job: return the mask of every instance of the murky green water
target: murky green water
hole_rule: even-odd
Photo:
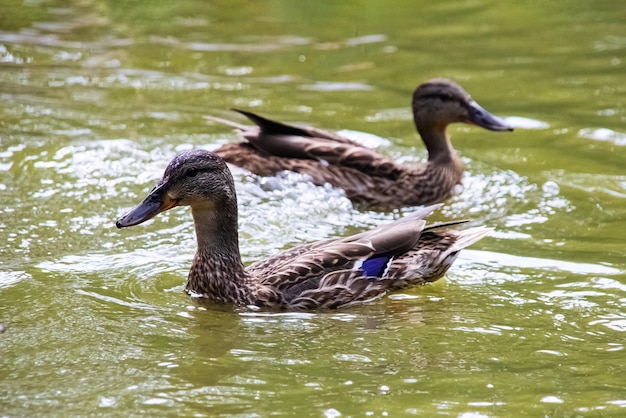
[[[0,337],[0,415],[5,416],[428,416],[622,416],[626,405],[624,342],[626,334],[626,123],[626,10],[621,1],[340,1],[295,2],[291,1],[5,1],[0,18],[0,321],[7,329]],[[228,115],[228,107],[251,108],[281,119],[376,135],[381,151],[409,163],[426,155],[414,132],[408,107],[413,87],[432,76],[451,77],[463,85],[479,103],[519,127],[513,134],[495,134],[462,125],[452,128],[454,142],[468,166],[464,190],[432,219],[471,218],[498,231],[464,252],[444,281],[346,311],[318,314],[238,313],[195,305],[182,290],[195,245],[189,212],[180,208],[147,225],[119,232],[113,225],[116,217],[146,194],[176,151],[237,140],[230,131],[204,122],[202,114]],[[239,196],[243,256],[248,261],[299,242],[353,232],[399,215],[357,212],[339,191],[313,187],[289,176],[268,187],[268,181],[234,169]]]

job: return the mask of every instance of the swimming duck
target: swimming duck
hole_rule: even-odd
[[[408,206],[426,205],[446,201],[453,193],[455,186],[461,182],[464,165],[453,148],[446,130],[449,123],[462,122],[476,125],[492,131],[513,131],[512,127],[503,120],[493,115],[476,103],[464,89],[452,81],[445,79],[433,79],[418,86],[413,95],[412,107],[415,125],[428,151],[428,162],[412,167],[399,165],[371,149],[333,132],[310,127],[298,127],[277,122],[247,111],[235,109],[256,124],[251,126],[212,116],[204,116],[208,120],[220,122],[236,129],[245,142],[224,145],[214,151],[229,163],[242,167],[260,176],[272,176],[282,171],[287,170],[308,175],[316,186],[326,183],[344,189],[348,198],[361,207],[387,209]]]
[[[186,287],[187,292],[212,302],[276,310],[306,310],[340,308],[378,298],[386,292],[435,281],[447,271],[461,249],[479,240],[491,231],[487,227],[476,227],[459,231],[445,228],[463,221],[443,223],[427,226],[423,218],[439,206],[425,207],[405,217],[374,229],[344,238],[330,239],[297,246],[245,267],[242,263],[238,241],[238,224],[237,201],[233,178],[224,160],[214,153],[204,150],[193,150],[180,153],[169,163],[162,178],[145,199],[116,222],[118,228],[128,227],[142,223],[162,212],[178,206],[190,206],[195,225],[197,248],[190,270]]]

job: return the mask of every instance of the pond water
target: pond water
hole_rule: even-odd
[[[626,53],[626,11],[621,1],[438,1],[200,1],[6,0],[0,20],[0,308],[0,416],[408,416],[502,417],[517,416],[621,416],[626,413],[625,344],[626,333]],[[453,141],[467,165],[463,188],[432,220],[467,218],[497,231],[465,251],[444,279],[430,286],[394,294],[363,306],[335,312],[291,314],[240,312],[197,304],[182,292],[195,245],[189,209],[176,209],[145,225],[118,231],[113,222],[150,190],[175,152],[195,147],[210,148],[238,139],[229,129],[206,123],[202,115],[231,116],[229,107],[247,108],[285,121],[309,123],[373,141],[381,152],[407,164],[425,158],[425,151],[412,126],[409,104],[414,86],[432,77],[450,77],[464,86],[481,105],[516,126],[514,133],[494,133],[467,126],[452,126]],[[355,232],[401,216],[402,212],[382,213],[357,211],[338,189],[311,186],[295,176],[267,180],[233,167],[239,198],[242,254],[247,262],[302,242]]]

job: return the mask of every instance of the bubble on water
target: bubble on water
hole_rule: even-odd
[[[564,403],[564,401],[558,397],[554,396],[546,396],[541,399],[542,404],[543,403],[552,403],[559,404]]]
[[[328,418],[334,418],[338,417],[342,415],[339,411],[333,408],[330,408],[324,411],[324,416]]]
[[[553,181],[547,181],[542,185],[542,189],[544,193],[545,196],[555,196],[559,194],[560,193],[560,189],[557,183]]]
[[[116,405],[116,399],[115,397],[111,397],[101,396],[99,400],[98,406],[101,407],[112,407]]]

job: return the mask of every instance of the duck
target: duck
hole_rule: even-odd
[[[450,221],[427,225],[423,218],[439,207],[434,205],[421,208],[401,218],[375,228],[349,236],[326,239],[289,248],[245,267],[241,259],[238,236],[238,206],[233,177],[225,161],[215,153],[204,149],[194,149],[177,154],[169,163],[161,179],[144,200],[118,219],[115,226],[125,228],[146,222],[160,213],[179,206],[189,206],[194,221],[197,246],[187,280],[186,292],[207,302],[243,308],[285,311],[304,311],[342,308],[376,299],[389,292],[433,282],[442,277],[455,260],[460,250],[474,243],[491,232],[491,228],[480,226],[459,230],[450,227],[466,221]]]
[[[244,141],[226,144],[214,150],[224,160],[260,176],[273,176],[285,170],[303,174],[318,186],[328,183],[344,190],[347,197],[357,206],[366,209],[388,210],[410,206],[429,205],[445,201],[453,195],[457,185],[461,183],[464,168],[464,164],[453,148],[447,130],[448,125],[458,122],[476,125],[491,131],[513,131],[513,127],[502,119],[490,113],[473,100],[461,86],[451,80],[438,78],[430,80],[418,86],[413,93],[412,108],[415,126],[428,152],[428,161],[416,166],[401,165],[369,148],[332,131],[311,127],[301,127],[278,122],[241,109],[232,109],[249,119],[255,125],[248,125],[209,115],[203,116],[207,120],[227,125],[235,129]]]

